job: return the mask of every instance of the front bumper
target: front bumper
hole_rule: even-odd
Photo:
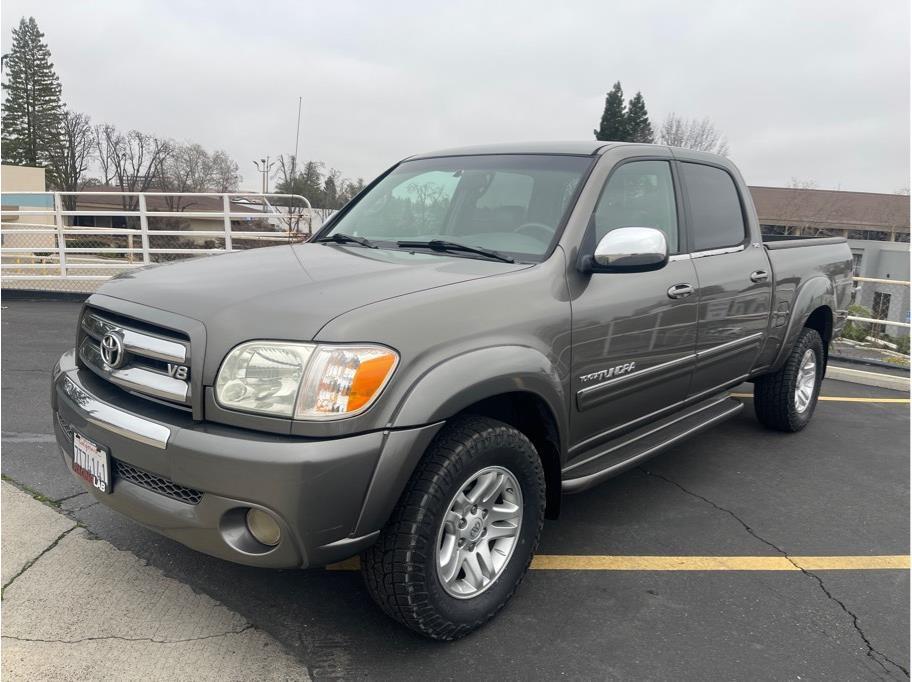
[[[63,458],[72,473],[72,434],[73,430],[110,449],[115,474],[110,494],[101,492],[73,474],[98,501],[151,529],[196,550],[237,563],[276,568],[319,566],[346,558],[371,545],[396,502],[411,467],[441,425],[367,433],[342,438],[319,440],[271,434],[192,420],[191,415],[129,395],[76,366],[73,350],[63,355],[54,370],[52,391],[55,431]],[[258,543],[246,528],[245,517],[248,508],[258,508],[270,513],[281,527],[281,540],[274,548]]]

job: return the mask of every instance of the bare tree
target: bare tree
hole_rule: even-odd
[[[659,143],[665,145],[715,153],[724,156],[728,156],[729,150],[727,141],[707,116],[702,119],[685,119],[672,112],[666,118],[662,124],[659,133]]]
[[[819,187],[815,181],[806,179],[800,179],[793,176],[790,181],[787,187],[793,189],[816,189]]]
[[[778,210],[780,217],[789,223],[783,227],[783,234],[793,236],[834,236],[815,223],[826,222],[830,219],[833,209],[832,202],[828,196],[810,192],[791,192],[786,199],[781,200]],[[820,188],[815,180],[798,178],[793,176],[786,187],[795,190],[816,190]]]
[[[287,157],[283,154],[278,158],[278,167],[275,173],[275,177],[277,181],[276,193],[285,194],[300,194],[306,196],[310,201],[314,194],[307,189],[314,187],[319,191],[322,178],[322,163],[310,161],[305,163],[303,172],[299,171],[296,157],[292,154]],[[313,212],[307,209],[306,205],[302,200],[285,198],[276,198],[272,201],[278,206],[284,207],[286,211],[284,219],[287,229],[289,239],[304,233],[309,236],[312,232],[313,222]]]
[[[154,171],[156,176],[155,184],[160,191],[167,193],[204,192],[210,189],[213,183],[213,165],[211,155],[200,145],[195,143],[179,144],[170,142],[170,153],[158,157]],[[174,196],[173,194],[165,197],[165,201],[171,211],[180,211],[191,207],[193,202],[188,202],[186,197]]]
[[[93,132],[89,117],[84,114],[67,110],[61,120],[61,136],[53,148],[48,169],[51,184],[57,190],[76,193],[84,188],[86,181],[86,175],[94,150]],[[75,210],[77,196],[69,195],[63,197],[64,207],[68,210]]]
[[[365,188],[365,182],[363,178],[360,177],[353,181],[345,179],[342,184],[342,189],[340,193],[340,205],[344,206],[347,203]]]
[[[333,168],[326,174],[323,184],[322,201],[322,207],[329,209],[338,209],[341,207],[340,200],[340,194],[343,181],[341,172],[337,169]]]
[[[114,154],[113,143],[118,134],[115,127],[111,124],[102,124],[94,127],[95,158],[99,166],[101,173],[100,183],[104,186],[108,186],[113,182],[114,178],[113,165],[110,160]]]
[[[106,124],[96,128],[96,144],[99,154],[99,160],[106,183],[112,183],[119,188],[121,192],[144,192],[154,185],[160,177],[160,170],[174,148],[172,142],[135,130],[123,133],[112,125]],[[138,198],[134,196],[124,196],[121,201],[125,210],[134,210],[138,204]]]
[[[221,193],[234,192],[238,190],[240,179],[239,168],[237,163],[223,150],[216,150],[211,156],[211,189]]]

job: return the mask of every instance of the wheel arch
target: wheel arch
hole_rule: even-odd
[[[784,364],[802,329],[808,327],[817,330],[824,342],[824,364],[828,356],[828,349],[834,327],[834,312],[836,308],[835,289],[831,280],[823,275],[808,280],[801,287],[795,297],[787,331],[774,361],[769,371],[778,371]]]
[[[489,417],[508,424],[522,433],[530,440],[538,453],[545,473],[546,489],[546,518],[555,519],[559,516],[561,500],[561,470],[560,439],[556,417],[545,400],[534,393],[526,391],[515,391],[488,397],[464,408],[459,414],[470,414]]]
[[[425,427],[423,436],[404,447],[385,449],[379,460],[369,487],[356,532],[362,534],[376,530],[386,523],[415,469],[440,427],[447,421],[460,414],[477,414],[501,420],[524,433],[537,449],[545,472],[547,493],[546,512],[549,518],[555,518],[560,508],[560,481],[561,459],[566,449],[567,415],[565,395],[557,370],[546,355],[530,347],[518,346],[498,346],[468,352],[438,364],[422,375],[399,405],[390,422],[390,443],[408,429]]]

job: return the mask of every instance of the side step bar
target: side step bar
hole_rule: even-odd
[[[658,454],[664,450],[690,437],[700,433],[738,414],[743,408],[743,403],[731,397],[721,397],[708,405],[704,403],[682,414],[676,415],[674,419],[658,427],[654,425],[626,435],[617,442],[610,444],[597,459],[610,454],[611,464],[600,470],[580,476],[572,477],[573,472],[565,470],[562,485],[563,492],[572,493],[581,492],[638,464]],[[592,472],[592,466],[584,467]]]

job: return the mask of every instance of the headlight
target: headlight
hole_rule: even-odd
[[[305,420],[331,419],[354,415],[367,409],[380,393],[392,374],[398,362],[398,353],[386,347],[370,345],[350,346],[259,341],[241,344],[230,352],[220,368],[216,382],[216,396],[219,404],[226,408]]]

